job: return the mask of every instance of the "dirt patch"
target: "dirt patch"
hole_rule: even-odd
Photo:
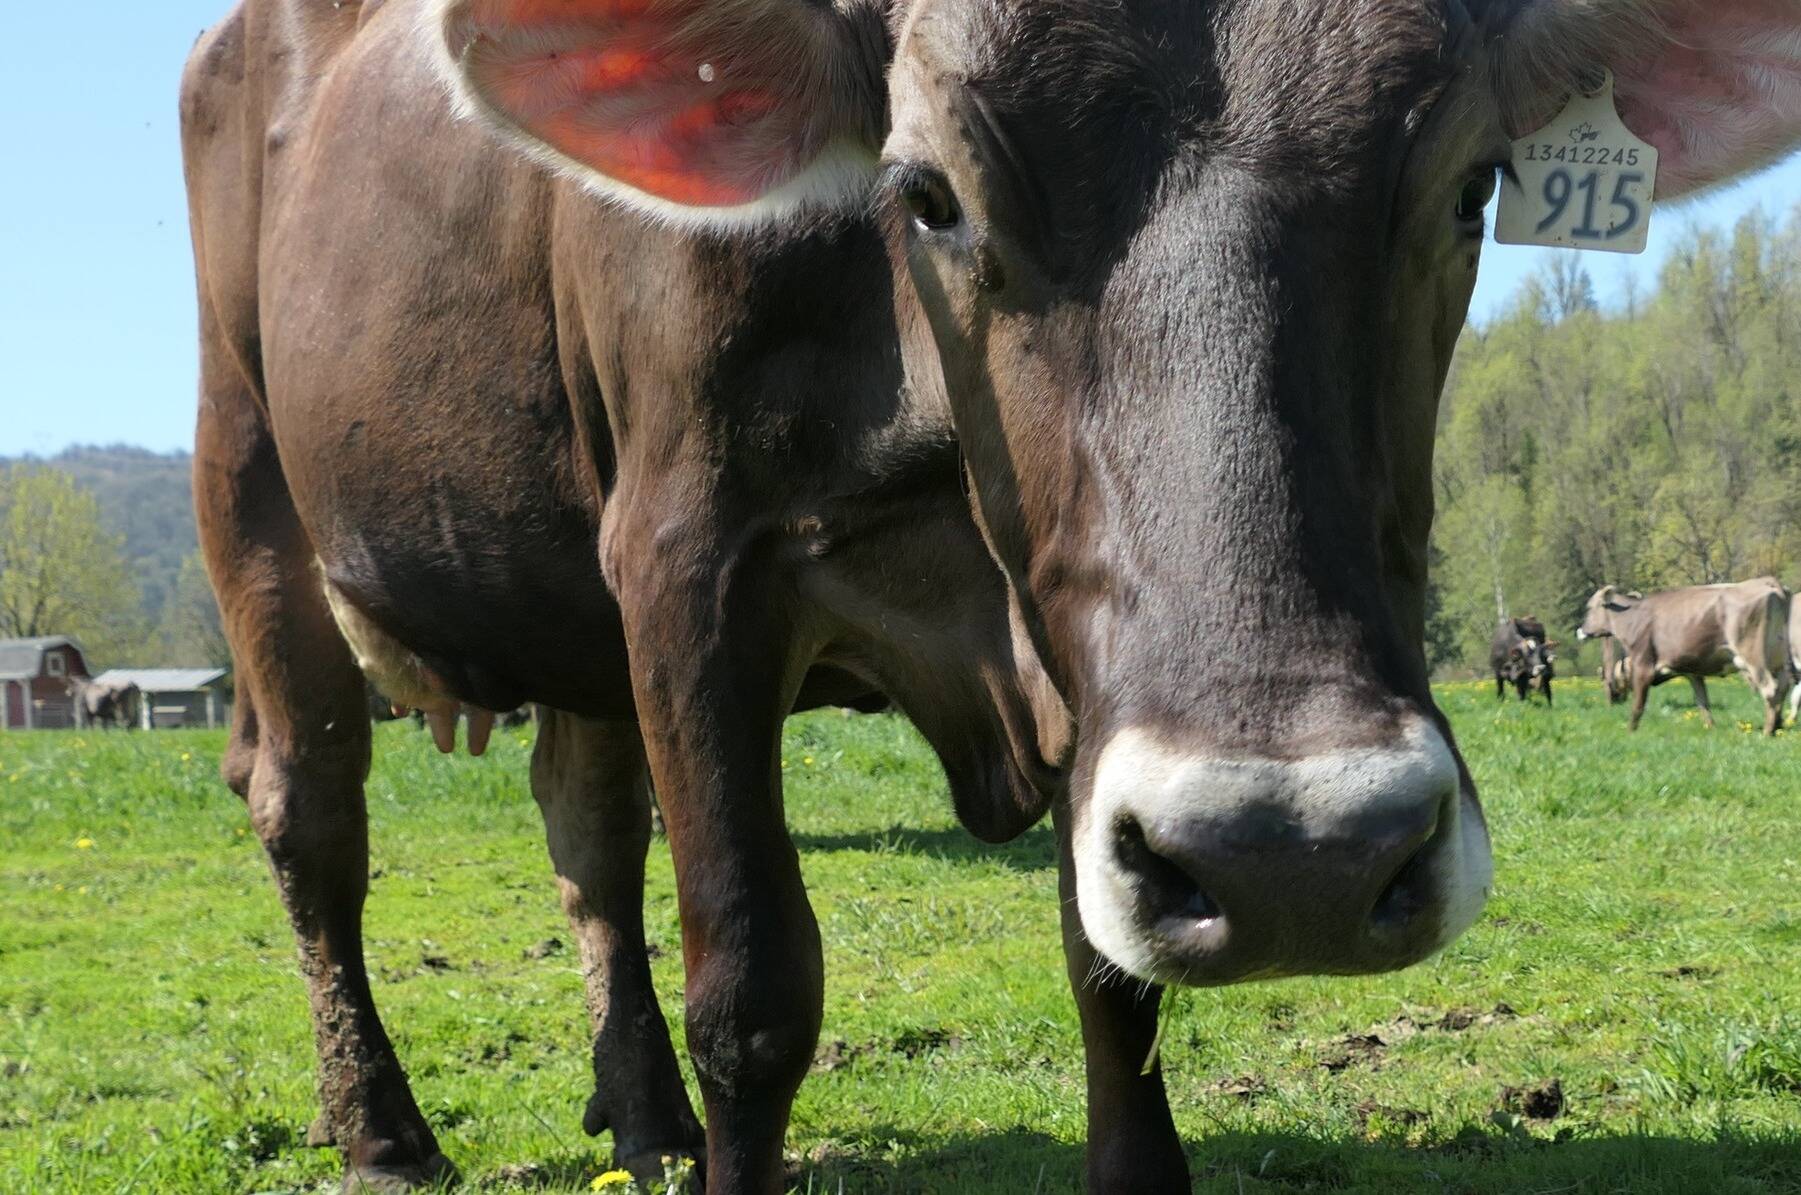
[[[963,1045],[962,1037],[941,1028],[907,1029],[887,1044],[868,1042],[852,1045],[841,1039],[826,1042],[816,1053],[811,1069],[816,1072],[829,1072],[840,1068],[859,1058],[869,1057],[886,1052],[900,1055],[912,1060],[929,1053],[955,1051]]]
[[[938,1051],[955,1051],[963,1045],[960,1037],[943,1028],[931,1027],[914,1030],[907,1030],[895,1038],[891,1049],[911,1060],[923,1054]]]
[[[1372,1119],[1394,1125],[1409,1128],[1425,1122],[1430,1117],[1428,1113],[1420,1110],[1390,1106],[1366,1099],[1354,1106],[1354,1111],[1360,1131],[1369,1132]]]
[[[1373,1027],[1371,1032],[1382,1036],[1389,1044],[1419,1033],[1431,1031],[1456,1033],[1475,1028],[1486,1028],[1518,1018],[1519,1014],[1508,1004],[1501,1002],[1488,1011],[1473,1007],[1456,1007],[1436,1016],[1431,1015],[1419,1016],[1404,1014],[1391,1021]]]
[[[1670,979],[1685,979],[1704,980],[1719,975],[1719,968],[1710,966],[1689,964],[1684,964],[1658,972],[1662,977]]]
[[[858,1058],[867,1056],[875,1052],[874,1046],[868,1043],[852,1046],[841,1039],[825,1043],[817,1052],[811,1068],[816,1072],[829,1072],[837,1070]]]
[[[1387,1048],[1387,1042],[1376,1033],[1347,1035],[1332,1042],[1326,1051],[1317,1059],[1317,1065],[1331,1073],[1338,1073],[1353,1065],[1364,1064],[1374,1069],[1379,1067]]]
[[[543,940],[525,949],[522,953],[522,957],[527,960],[541,960],[560,953],[564,948],[564,943],[558,938],[552,937]]]
[[[1224,1078],[1207,1085],[1203,1090],[1210,1094],[1237,1100],[1246,1104],[1254,1104],[1268,1093],[1268,1084],[1262,1077],[1254,1075],[1243,1075],[1233,1078]]]
[[[449,957],[433,954],[424,954],[421,958],[420,965],[423,970],[440,973],[455,969]]]
[[[1500,1096],[1501,1110],[1533,1120],[1551,1120],[1561,1115],[1565,1108],[1565,1099],[1560,1079],[1552,1078],[1533,1085],[1503,1087]]]
[[[1519,1014],[1509,1005],[1504,1002],[1498,1002],[1488,1011],[1465,1007],[1451,1009],[1428,1027],[1448,1032],[1460,1032],[1472,1028],[1485,1028],[1500,1023],[1517,1019]]]

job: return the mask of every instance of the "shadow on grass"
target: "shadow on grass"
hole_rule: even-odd
[[[1187,1143],[1196,1192],[1321,1191],[1514,1193],[1519,1192],[1745,1193],[1801,1189],[1801,1131],[1755,1137],[1728,1131],[1710,1140],[1645,1136],[1576,1136],[1557,1141],[1521,1133],[1505,1134],[1470,1126],[1452,1140],[1420,1145],[1280,1133],[1222,1133]],[[1023,1128],[947,1140],[924,1138],[904,1130],[876,1128],[864,1138],[871,1146],[826,1147],[790,1178],[793,1189],[813,1195],[862,1192],[949,1195],[1024,1195],[1082,1190],[1082,1148]]]
[[[883,830],[835,835],[796,833],[791,838],[800,853],[845,851],[922,856],[956,862],[996,862],[1017,871],[1025,872],[1056,868],[1056,841],[1048,825],[1036,825],[1009,843],[994,845],[984,843],[960,827],[925,830],[896,825]]]

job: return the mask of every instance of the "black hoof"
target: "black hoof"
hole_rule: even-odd
[[[459,1176],[455,1166],[442,1154],[438,1152],[421,1164],[360,1166],[347,1164],[341,1188],[342,1195],[409,1195],[414,1192],[447,1190],[458,1182]]]
[[[601,1093],[597,1090],[591,1096],[583,1113],[582,1126],[585,1133],[590,1136],[598,1136],[611,1126],[611,1120]]]

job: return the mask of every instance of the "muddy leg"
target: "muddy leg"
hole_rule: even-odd
[[[1077,908],[1069,810],[1061,800],[1052,809],[1059,843],[1059,889],[1066,967],[1077,1004],[1083,1034],[1087,1081],[1087,1118],[1086,1187],[1092,1195],[1110,1192],[1188,1192],[1190,1181],[1182,1145],[1173,1123],[1159,1063],[1141,1074],[1156,1034],[1162,988],[1135,980],[1102,963],[1083,932]]]
[[[346,1157],[346,1190],[392,1191],[428,1184],[453,1173],[419,1111],[373,1003],[363,959],[360,919],[367,886],[367,828],[362,785],[370,760],[370,733],[361,677],[330,618],[311,566],[312,550],[294,512],[273,446],[249,391],[217,351],[208,314],[203,307],[202,408],[195,455],[195,486],[201,543],[232,647],[238,685],[238,711],[222,770],[228,784],[244,796],[292,925],[311,1004],[322,1114],[316,1136],[338,1142]]]
[[[1697,676],[1688,677],[1692,688],[1696,704],[1702,715],[1706,727],[1710,730],[1714,729],[1716,724],[1710,708],[1707,690],[1704,678]]]
[[[662,1176],[662,1155],[704,1156],[705,1138],[690,1104],[652,984],[642,919],[645,857],[651,830],[648,774],[637,724],[597,722],[544,709],[532,764],[532,789],[543,813],[562,900],[581,956],[593,1042],[595,1088],[582,1121],[590,1136],[612,1128],[616,1165],[632,1170],[643,1182]]]
[[[631,647],[633,690],[676,869],[686,971],[685,1002],[688,1044],[705,1104],[708,1189],[733,1195],[776,1195],[785,1189],[782,1144],[793,1098],[811,1063],[823,1010],[823,966],[818,929],[802,883],[798,858],[783,821],[779,772],[779,730],[806,668],[783,619],[792,597],[761,588],[756,565],[737,555],[742,540],[724,511],[699,521],[683,551],[647,549],[651,542],[669,543],[683,534],[666,521],[671,504],[654,499],[645,505],[658,521],[616,530],[612,570]],[[666,563],[673,558],[734,563],[731,573],[675,570]]]

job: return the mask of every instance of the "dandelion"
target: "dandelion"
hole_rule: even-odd
[[[185,751],[180,754],[180,760],[185,763],[191,761],[192,758],[191,753]]]
[[[810,755],[803,758],[803,763],[805,766],[810,767],[814,765],[815,761],[813,756]]]
[[[77,839],[74,844],[75,848],[79,850],[87,850],[92,848],[95,844],[91,838],[84,836]]]
[[[88,886],[82,885],[77,888],[77,893],[81,895],[85,895],[89,892]]]
[[[635,1183],[632,1175],[628,1170],[620,1169],[612,1169],[597,1176],[591,1181],[590,1188],[594,1191],[606,1191],[631,1187]]]

